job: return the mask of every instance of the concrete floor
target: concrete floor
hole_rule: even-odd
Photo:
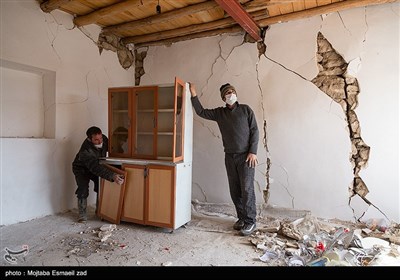
[[[287,266],[286,262],[278,264],[262,262],[260,258],[264,253],[262,248],[257,249],[254,243],[254,238],[241,236],[231,227],[236,220],[232,207],[227,205],[212,206],[207,204],[201,205],[194,204],[192,214],[192,220],[184,226],[171,232],[165,229],[124,222],[116,226],[107,239],[102,242],[99,233],[102,226],[111,226],[113,225],[96,217],[93,208],[89,208],[89,219],[87,223],[77,223],[77,209],[61,214],[48,216],[21,223],[0,227],[2,257],[0,263],[0,269],[3,275],[10,273],[29,273],[39,273],[48,267],[60,269],[73,267],[76,274],[76,267],[89,271],[95,267],[97,272],[106,275],[111,275],[116,268],[135,269],[170,267],[240,267],[244,269],[264,269],[268,266]],[[274,208],[260,209],[259,213],[268,212],[268,216],[292,221],[304,216],[309,211],[284,211]],[[257,226],[259,237],[265,234],[266,223],[262,223],[267,215],[260,215]],[[396,261],[389,264],[400,264],[398,257]],[[345,226],[352,226],[350,222]],[[275,243],[277,238],[272,237]],[[11,259],[9,251],[13,254]]]
[[[167,230],[155,227],[123,222],[117,226],[106,241],[101,242],[98,233],[101,226],[110,224],[97,218],[91,208],[88,223],[76,223],[77,214],[76,210],[57,215],[48,216],[21,223],[1,227],[1,244],[2,254],[6,255],[5,247],[15,252],[20,251],[27,245],[29,251],[14,257],[16,262],[12,263],[4,257],[1,260],[1,266],[132,266],[256,266],[264,265],[258,258],[261,254],[256,252],[256,247],[249,242],[249,238],[238,235],[232,228],[235,218],[230,216],[221,217],[199,216],[193,215],[192,220],[186,225],[171,232]]]

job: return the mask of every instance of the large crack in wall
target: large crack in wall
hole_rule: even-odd
[[[132,54],[131,50],[127,49],[129,48],[123,44],[122,43],[120,38],[114,34],[104,33],[103,32],[99,34],[99,39],[98,37],[97,45],[99,49],[100,55],[104,49],[113,51],[117,53],[118,59],[121,65],[124,69],[128,69],[133,64],[134,60],[133,54]]]
[[[386,215],[381,211],[366,198],[369,191],[366,185],[360,176],[359,173],[362,168],[365,168],[369,158],[370,148],[363,140],[361,136],[361,130],[359,121],[357,115],[354,110],[358,105],[358,95],[360,91],[357,79],[347,73],[348,64],[339,53],[338,54],[326,38],[319,32],[317,38],[317,60],[319,72],[317,76],[312,81],[317,87],[341,106],[346,116],[351,144],[350,162],[352,163],[354,179],[349,187],[349,199],[348,204],[352,209],[354,217],[358,222],[363,217],[366,212],[366,210],[361,216],[357,217],[351,204],[352,198],[357,195],[367,204],[376,208],[386,217]]]
[[[264,204],[262,205],[267,206],[270,195],[270,176],[271,162],[268,145],[267,126],[267,122],[265,114],[264,101],[264,97],[259,76],[258,65],[260,61],[260,57],[265,54],[267,47],[264,41],[265,39],[266,31],[270,28],[267,26],[261,30],[261,34],[262,40],[257,42],[258,56],[258,62],[256,66],[257,80],[261,98],[261,106],[263,118],[263,144],[266,154],[266,158],[265,175],[264,173],[265,179],[265,189],[262,190],[263,194]],[[248,37],[245,37],[245,41],[246,39]]]
[[[139,52],[139,51],[135,49],[134,51],[135,57],[135,86],[139,86],[141,77],[142,76],[145,74],[144,65],[144,60],[147,55],[147,49],[143,51]]]

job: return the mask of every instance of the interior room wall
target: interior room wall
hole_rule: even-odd
[[[100,30],[97,26],[88,26],[79,30],[72,24],[72,16],[62,12],[43,13],[36,0],[28,1],[1,1],[1,60],[24,66],[29,69],[38,68],[55,73],[55,93],[53,97],[45,96],[43,102],[49,102],[53,104],[44,104],[45,113],[51,112],[50,123],[36,126],[51,126],[50,133],[29,137],[25,135],[0,138],[1,225],[11,224],[63,211],[77,207],[74,193],[76,186],[71,164],[84,139],[87,128],[93,125],[99,126],[107,134],[108,109],[107,104],[107,87],[134,85],[134,70],[125,70],[121,67],[115,54],[110,51],[103,51],[101,56],[95,43]],[[1,107],[1,126],[5,127],[10,123],[9,114],[4,114],[11,106],[7,102],[4,83],[2,83],[0,99]],[[19,121],[18,126],[24,131],[30,131],[29,124]],[[90,203],[94,205],[95,197],[92,187],[89,196]],[[8,66],[2,64],[2,69],[6,69],[8,78],[11,72]],[[49,86],[49,82],[44,80],[43,87]],[[21,76],[15,75],[22,84]],[[30,94],[28,89],[24,94]],[[2,72],[2,79],[6,77]]]
[[[364,214],[363,219],[383,216],[393,220],[399,220],[399,85],[399,2],[350,10],[271,26],[265,36],[266,52],[260,54],[256,44],[243,43],[243,34],[230,34],[175,43],[170,46],[149,47],[144,62],[145,75],[141,77],[141,85],[172,83],[175,76],[195,83],[201,101],[205,107],[211,108],[224,105],[219,94],[219,86],[229,81],[237,89],[239,102],[249,104],[256,113],[260,134],[255,182],[257,202],[261,206],[266,185],[266,174],[269,173],[270,190],[269,205],[310,210],[314,216],[351,220]],[[125,70],[120,66],[116,54],[105,50],[100,56],[95,43],[99,30],[96,26],[88,26],[80,30],[73,26],[72,17],[61,12],[43,13],[35,0],[23,1],[3,1],[1,5],[1,59],[56,72],[55,125],[54,137],[40,138],[0,138],[1,225],[10,224],[74,208],[76,203],[74,192],[76,187],[70,164],[85,137],[86,128],[97,124],[107,135],[107,87],[134,85],[133,69]],[[358,118],[363,140],[370,148],[369,161],[359,174],[370,191],[365,197],[374,205],[369,206],[356,195],[349,204],[349,188],[354,178],[350,155],[352,150],[346,115],[340,105],[312,83],[318,73],[317,58],[317,36],[320,31],[349,65],[349,72],[359,83],[358,105],[354,110]],[[221,137],[216,124],[194,115],[192,199],[216,203],[231,203],[227,183]],[[94,203],[94,194],[91,188],[89,199]]]
[[[239,102],[249,104],[256,113],[260,134],[255,184],[258,205],[264,204],[263,192],[266,188],[266,174],[269,173],[270,193],[268,205],[301,210],[310,210],[314,216],[350,220],[374,218],[384,218],[399,221],[399,82],[399,2],[349,10],[270,26],[265,37],[266,52],[260,54],[256,44],[243,43],[243,34],[231,34],[182,42],[168,46],[150,47],[144,62],[146,73],[141,79],[141,84],[153,84],[171,82],[175,76],[194,83],[203,106],[207,108],[223,106],[219,91],[220,85],[229,82],[237,88]],[[317,33],[321,33],[348,65],[347,74],[357,79],[359,85],[358,104],[354,111],[358,119],[362,140],[370,147],[369,160],[358,174],[370,192],[363,199],[356,194],[349,202],[349,190],[355,177],[350,159],[352,151],[347,115],[340,105],[316,86],[312,81],[318,74],[317,55]],[[217,124],[194,116],[193,199],[214,203],[231,203],[228,189],[221,136]],[[267,169],[267,159],[272,164]]]

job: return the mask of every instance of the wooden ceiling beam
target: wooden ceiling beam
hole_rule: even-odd
[[[185,36],[190,34],[204,32],[216,29],[226,28],[237,24],[233,18],[229,17],[226,18],[210,22],[194,25],[187,26],[185,27],[148,34],[128,37],[123,38],[122,41],[123,44],[139,44],[147,42],[151,42],[161,40],[170,39],[176,37]],[[263,19],[269,16],[265,11],[257,11],[250,14],[256,20]]]
[[[202,24],[192,25],[176,29],[169,30],[142,35],[127,37],[122,39],[122,43],[125,44],[133,43],[134,44],[149,42],[183,36],[193,33],[197,33],[202,32],[228,27],[237,24],[232,18],[226,18],[220,20],[204,23]]]
[[[136,8],[143,5],[143,0],[130,0],[128,1],[122,2],[112,5],[103,8],[82,16],[78,16],[74,18],[74,24],[78,26],[82,26],[94,23],[96,23],[102,19],[108,17],[124,12],[128,10]],[[146,0],[146,5],[152,2],[156,2],[158,0]]]
[[[272,24],[294,20],[296,20],[310,17],[324,14],[336,12],[349,9],[366,6],[379,4],[390,3],[398,1],[399,0],[346,0],[334,3],[322,6],[316,7],[301,11],[295,12],[289,14],[285,14],[268,18],[258,21],[259,27],[265,27]]]
[[[260,35],[261,33],[261,29],[253,19],[246,11],[241,5],[240,3],[235,0],[214,0],[220,6],[241,26],[253,39],[257,41],[261,41],[262,39]]]
[[[269,7],[276,5],[283,4],[287,4],[292,3],[297,1],[299,0],[254,0],[243,4],[242,6],[248,13],[260,10],[266,9]]]
[[[195,13],[211,9],[218,7],[218,4],[213,1],[207,1],[201,3],[187,6],[183,8],[177,9],[167,12],[159,14],[138,20],[120,24],[106,27],[102,29],[105,32],[117,33],[126,30],[134,29],[142,27],[149,24],[153,24],[166,21],[177,18],[194,14]]]
[[[41,8],[43,12],[49,13],[52,11],[60,8],[64,5],[74,1],[75,0],[47,0],[49,1],[45,1],[40,4],[40,8]]]
[[[181,41],[189,40],[197,38],[201,38],[214,36],[219,35],[226,33],[234,33],[243,32],[243,28],[239,25],[237,24],[236,26],[220,29],[216,29],[208,31],[201,32],[190,34],[185,36],[181,36],[169,39],[161,40],[150,42],[143,43],[139,44],[135,44],[134,47],[136,49],[143,47],[153,46],[168,45]]]
[[[123,38],[122,42],[126,44],[133,43],[136,48],[146,46],[167,45],[175,42],[216,35],[226,33],[238,32],[238,26],[234,26],[235,22],[231,17],[212,22],[165,31]],[[389,3],[398,1],[400,0],[345,0],[343,1],[334,3],[290,14],[271,17],[268,17],[268,14],[261,10],[250,14],[258,24],[259,26],[263,28],[269,25],[318,15],[335,12],[347,9],[371,5]]]

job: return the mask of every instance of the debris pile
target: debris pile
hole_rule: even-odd
[[[389,227],[382,223],[357,223],[351,224],[347,222],[343,225],[315,218],[308,214],[303,217],[293,220],[269,217],[265,218],[261,217],[258,220],[258,229],[249,238],[250,242],[257,247],[257,252],[261,252],[259,260],[270,266],[373,266],[400,265],[400,250],[398,244],[400,236],[400,224],[392,223]]]
[[[116,230],[116,224],[106,224],[97,229],[90,229],[90,228],[86,231],[81,231],[78,236],[70,236],[62,240],[62,243],[68,245],[69,249],[68,248],[67,256],[75,255],[86,258],[90,256],[91,254],[106,251],[110,251],[117,247],[124,249],[126,248],[126,244],[120,244],[116,241],[112,240],[108,240],[112,235],[112,231]],[[85,235],[89,235],[87,239]]]
[[[384,219],[370,219],[365,222],[356,223],[334,219],[329,220],[321,219],[312,216],[311,211],[305,210],[297,210],[279,207],[275,207],[263,204],[258,210],[257,229],[249,236],[249,240],[256,248],[260,262],[268,266],[400,266],[400,225],[394,222],[390,224]],[[192,201],[192,211],[194,215],[212,217],[229,218],[232,222],[237,219],[232,205],[208,203]],[[196,224],[195,228],[202,226],[214,231],[230,234],[235,231],[217,227],[214,224],[206,226],[204,220]],[[231,229],[231,222],[227,226]]]

